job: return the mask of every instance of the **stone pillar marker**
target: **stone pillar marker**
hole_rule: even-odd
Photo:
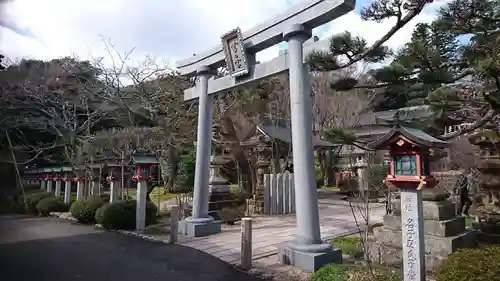
[[[46,180],[45,182],[46,175],[44,174],[44,170],[45,169],[41,168],[37,170],[38,172],[38,176],[40,184],[40,189],[44,191],[45,191],[46,187]]]
[[[177,205],[173,205],[171,209],[170,224],[170,244],[174,244],[177,242],[178,238],[178,233],[179,213],[179,206]]]
[[[253,258],[252,251],[252,218],[242,218],[241,223],[241,252],[240,265],[244,270],[248,270],[252,268],[252,256]]]
[[[84,183],[82,179],[77,179],[77,187],[76,200],[82,200],[84,197]]]
[[[116,202],[118,200],[120,180],[115,177],[114,176],[112,171],[107,178],[106,177],[108,183],[110,184],[110,197],[109,202],[112,203]]]
[[[71,186],[72,184],[71,179],[69,174],[66,174],[65,181],[65,186],[64,199],[64,203],[68,203],[67,204],[71,202]]]
[[[219,222],[215,222],[213,218],[208,215],[209,185],[209,179],[212,133],[212,122],[213,100],[212,96],[208,95],[208,80],[212,73],[210,68],[206,67],[201,67],[197,72],[199,76],[199,81],[197,84],[200,92],[199,104],[197,137],[196,146],[197,146],[194,187],[192,215],[179,223],[179,233],[191,237],[199,237],[221,232],[221,226]]]
[[[80,200],[84,199],[84,181],[85,171],[84,167],[78,167],[74,169],[75,173],[75,177],[73,179],[74,182],[77,182],[77,186],[76,199],[77,201]]]
[[[144,229],[146,225],[146,213],[147,195],[148,185],[146,180],[139,180],[137,183],[137,199],[136,205],[137,203],[136,212],[136,230],[144,230]]]
[[[53,168],[55,185],[55,196],[57,197],[61,196],[61,192],[62,178],[60,174],[62,168]]]
[[[46,191],[50,193],[51,191],[52,193],[52,181],[49,177],[49,179],[47,179],[46,184]]]
[[[403,267],[404,281],[426,281],[425,260],[424,227],[423,204],[422,191],[413,189],[402,189],[400,193],[401,199],[401,215],[402,237],[402,245]]]
[[[132,162],[136,165],[135,174],[132,178],[133,182],[137,182],[136,209],[136,230],[141,231],[145,229],[146,225],[146,217],[147,201],[148,183],[152,178],[152,165],[159,164],[155,156],[142,153],[135,153],[132,158]]]

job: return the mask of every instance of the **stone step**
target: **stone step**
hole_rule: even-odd
[[[432,235],[436,236],[445,237],[455,236],[463,233],[466,231],[465,226],[465,217],[456,217],[449,220],[436,221],[434,220],[424,220],[424,235]],[[401,217],[393,215],[385,215],[383,219],[383,223],[386,228],[394,230],[401,230]]]
[[[467,230],[465,232],[455,236],[444,237],[429,235],[424,235],[425,253],[433,255],[445,256],[461,248],[469,248],[477,246],[476,232]],[[395,230],[384,227],[373,228],[373,236],[378,243],[393,246],[398,248],[402,248],[402,232],[399,230]]]

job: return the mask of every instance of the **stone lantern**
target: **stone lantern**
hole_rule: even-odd
[[[46,184],[46,192],[52,192],[52,183],[53,179],[52,168],[44,168],[44,173]]]
[[[150,154],[140,153],[135,153],[132,158],[132,162],[135,167],[135,172],[132,178],[134,182],[137,182],[136,213],[136,230],[143,230],[146,225],[146,207],[147,201],[148,183],[152,178],[152,169],[153,165],[157,165],[158,163],[156,156]]]
[[[75,174],[72,180],[72,181],[77,183],[77,189],[76,200],[82,200],[84,197],[84,193],[85,173],[85,167],[83,166],[78,166],[74,168],[74,170]]]
[[[119,199],[121,179],[122,175],[121,174],[121,160],[109,160],[105,162],[104,167],[106,169],[107,173],[106,182],[109,184],[110,188],[110,201],[108,202],[112,203],[118,200]]]
[[[52,169],[54,177],[53,179],[55,183],[55,196],[57,197],[61,196],[61,187],[63,179],[63,175],[61,174],[62,170],[62,168],[60,167],[55,167]]]
[[[71,192],[73,167],[69,166],[65,166],[61,167],[61,172],[63,173],[63,177],[62,180],[65,184],[64,197],[64,203],[69,204],[71,201]]]
[[[429,162],[429,148],[436,148],[442,149],[447,147],[448,143],[433,137],[420,130],[396,126],[383,137],[369,144],[368,147],[377,150],[390,150],[390,171],[385,180],[386,185],[390,188],[400,190],[400,199],[395,201],[393,214],[384,216],[384,225],[373,229],[373,239],[368,241],[369,255],[373,262],[381,264],[399,266],[403,263],[404,275],[404,280],[425,280],[425,272],[434,270],[444,258],[457,249],[465,247],[473,247],[475,243],[475,237],[473,232],[465,230],[465,219],[461,217],[455,217],[455,209],[453,204],[448,198],[451,194],[439,188],[435,188],[438,182],[431,174]]]
[[[37,170],[37,177],[40,183],[40,190],[41,190],[45,191],[46,187],[46,183],[45,176],[44,168],[40,168],[38,169]]]
[[[478,230],[479,238],[482,242],[500,244],[500,155],[500,133],[492,130],[483,130],[485,131],[475,133],[469,136],[470,143],[479,147],[479,155],[480,161],[477,168],[481,173],[481,179],[479,183],[482,197],[481,201],[477,203],[478,205],[475,211],[476,215],[476,221],[473,226]]]

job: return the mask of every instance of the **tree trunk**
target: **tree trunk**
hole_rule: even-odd
[[[240,150],[237,150],[231,149],[234,159],[238,162],[239,170],[240,168],[241,180],[242,180],[241,185],[242,190],[244,191],[247,196],[251,196],[253,193],[253,181],[251,169],[252,168],[245,154]]]
[[[178,166],[180,157],[178,152],[172,147],[167,148],[167,155],[161,158],[160,165],[162,176],[165,183],[166,189],[170,192],[174,192],[175,187],[174,186],[176,179],[178,171]]]

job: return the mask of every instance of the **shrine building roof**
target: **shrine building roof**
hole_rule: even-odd
[[[292,144],[291,128],[287,127],[280,126],[274,125],[260,125],[256,127],[260,132],[270,138],[274,139],[279,140],[288,144]],[[336,147],[341,144],[334,144],[328,141],[320,139],[320,138],[313,136],[312,143],[313,141],[313,148],[317,148]]]
[[[389,145],[398,140],[398,136],[402,136],[412,142],[414,145],[427,147],[432,148],[445,148],[449,146],[449,142],[441,140],[430,135],[421,130],[417,129],[404,127],[402,126],[396,125],[387,133],[383,136],[375,140],[367,145],[369,148],[377,150],[378,149],[385,149]]]

